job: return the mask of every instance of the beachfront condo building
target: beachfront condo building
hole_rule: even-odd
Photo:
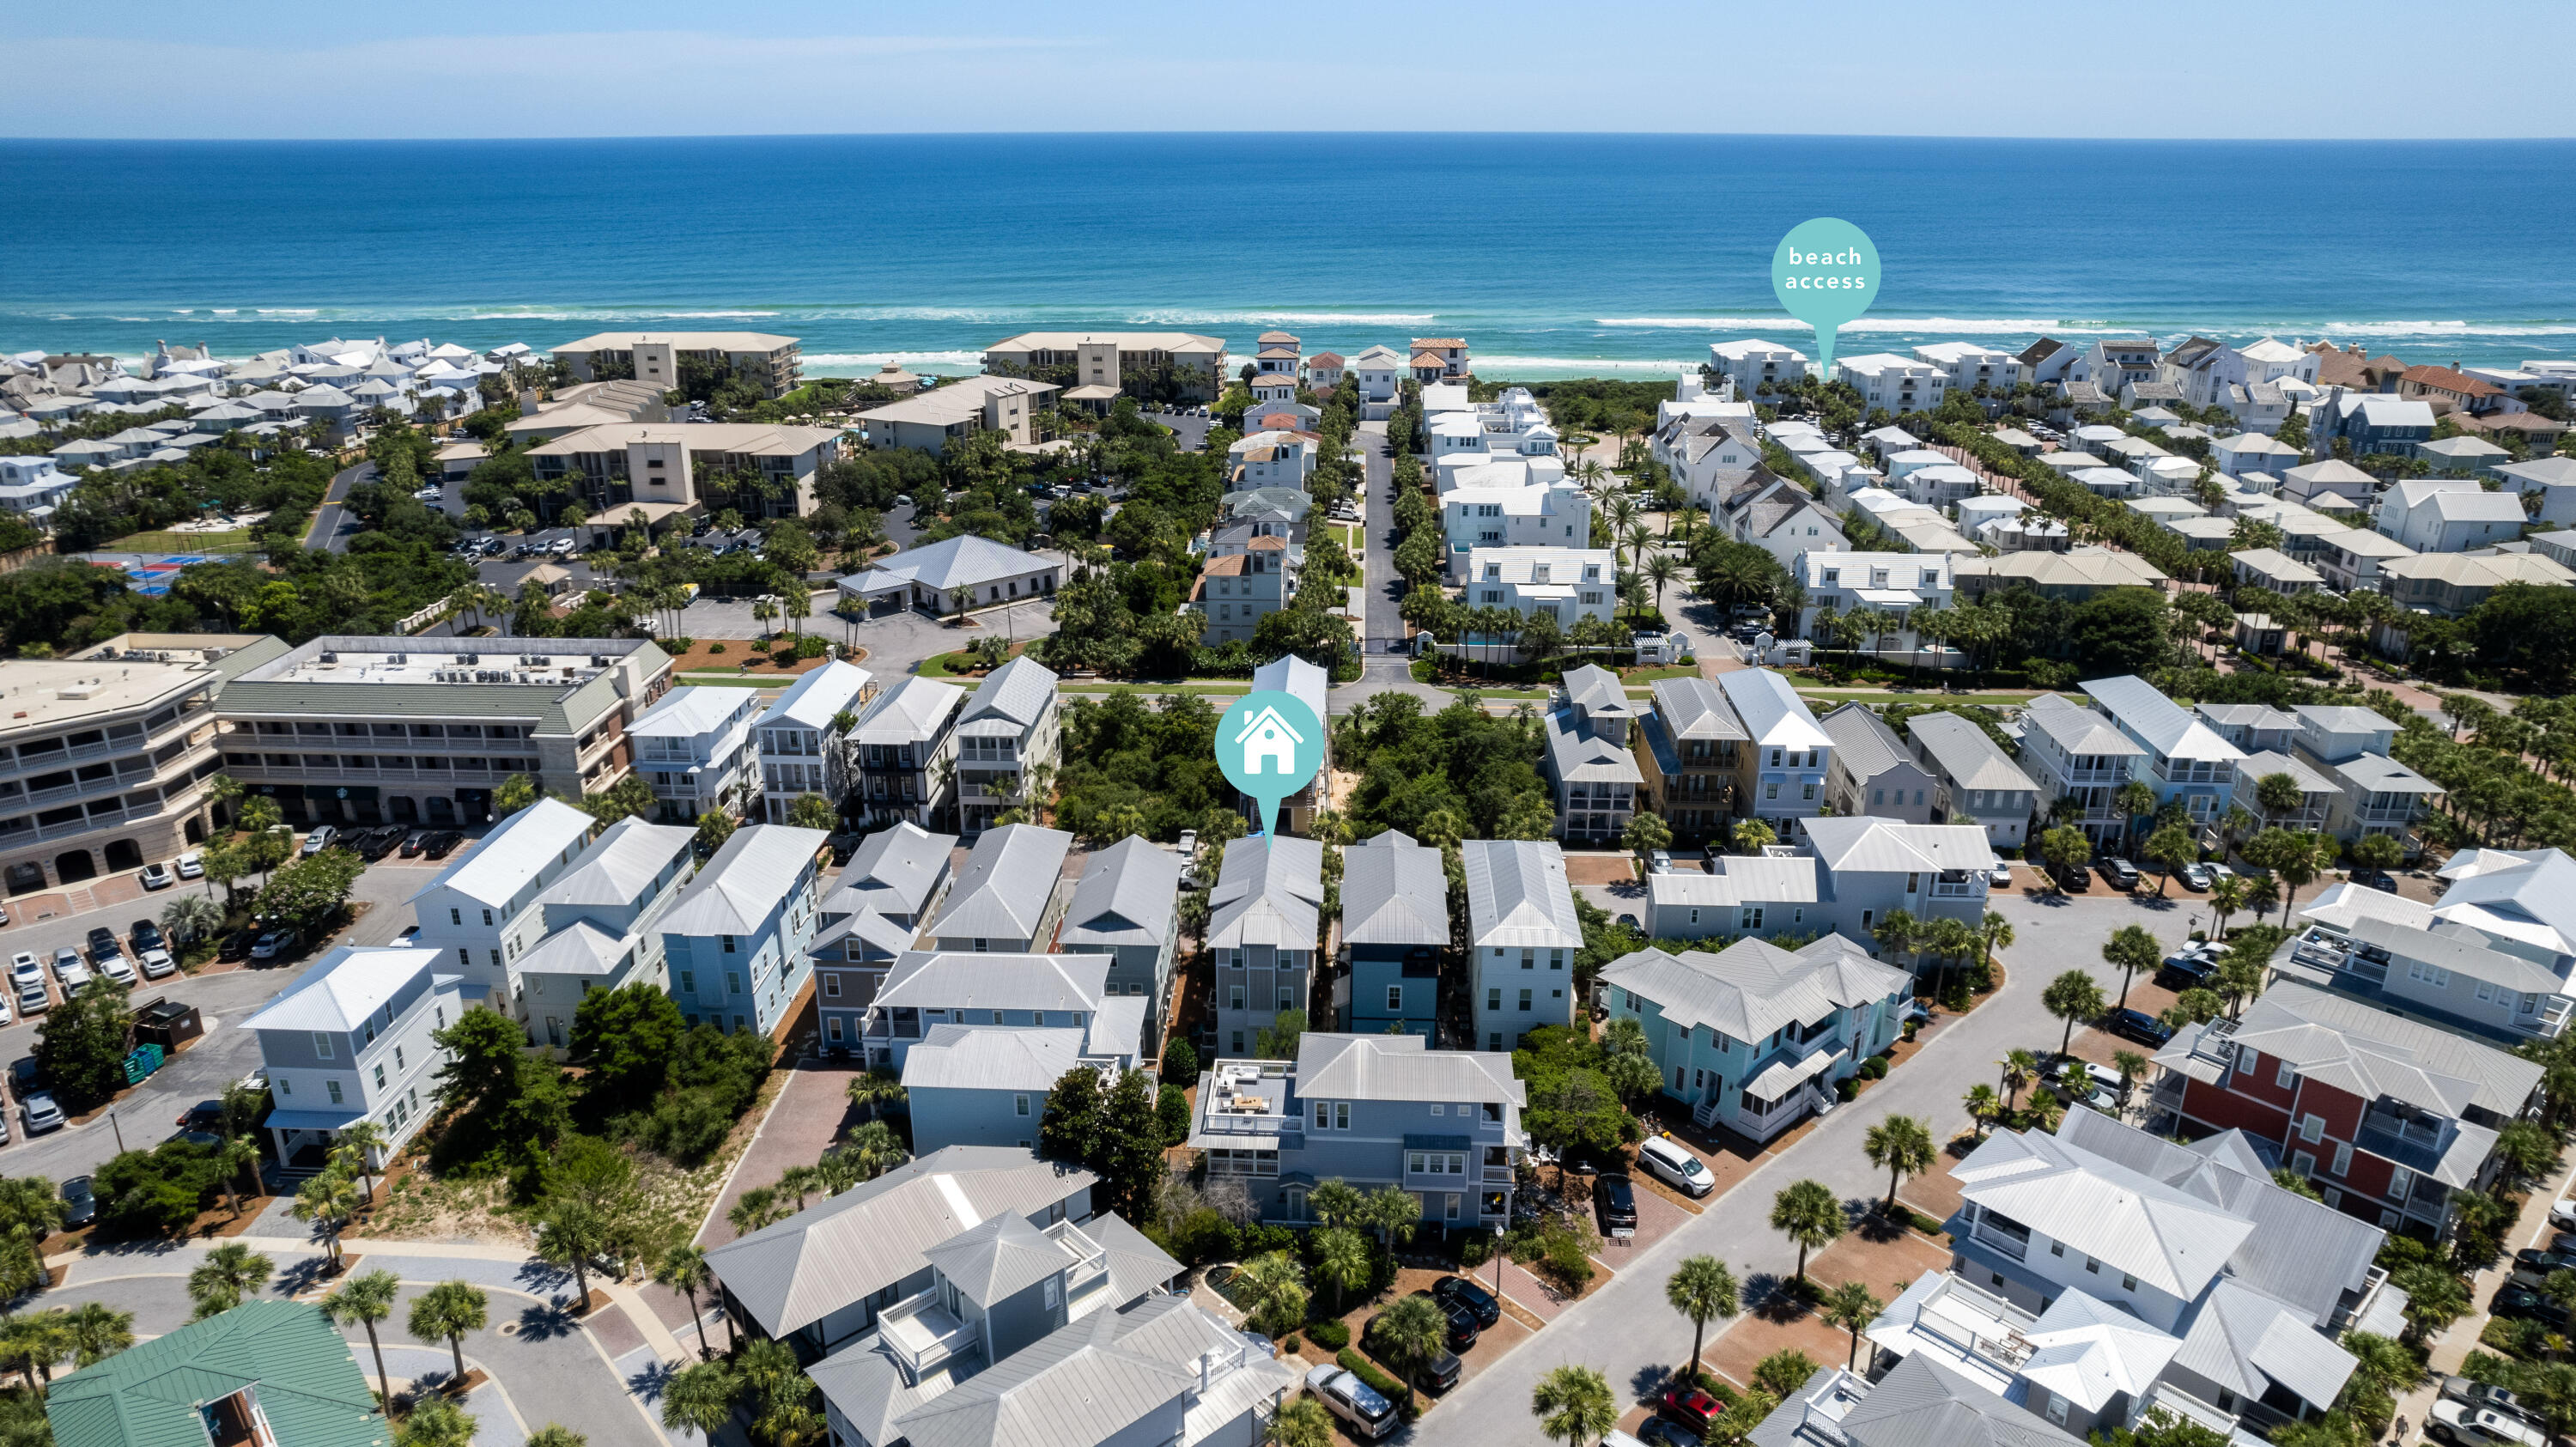
[[[671,390],[686,387],[688,374],[699,368],[727,374],[774,400],[801,386],[801,348],[798,338],[749,332],[602,332],[558,346],[551,353],[581,381],[629,378]]]
[[[960,379],[859,414],[859,421],[875,449],[915,448],[940,457],[949,441],[985,431],[1001,432],[1008,443],[1029,444],[1039,440],[1033,428],[1036,414],[1064,389],[1045,381],[1016,376],[988,375]]]
[[[1226,344],[1221,338],[1178,332],[1024,332],[987,346],[983,361],[988,372],[1048,382],[1077,394],[1104,387],[1103,399],[1127,394],[1141,401],[1214,401],[1226,386],[1228,367]],[[1070,400],[1091,400],[1076,394]]]
[[[1738,398],[1750,399],[1767,388],[1775,391],[1808,376],[1808,358],[1791,347],[1751,338],[1711,344],[1711,365],[1720,375],[1733,380]]]

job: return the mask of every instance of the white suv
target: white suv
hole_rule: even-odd
[[[1714,1188],[1714,1178],[1702,1161],[1684,1147],[1664,1136],[1647,1138],[1639,1147],[1636,1160],[1638,1166],[1694,1198],[1708,1195]]]

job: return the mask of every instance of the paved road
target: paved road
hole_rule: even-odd
[[[1772,1198],[1801,1177],[1822,1180],[1855,1207],[1884,1195],[1887,1180],[1861,1153],[1868,1127],[1900,1110],[1930,1117],[1936,1140],[1946,1140],[1969,1125],[1960,1099],[1973,1084],[1994,1082],[1996,1060],[2013,1047],[2055,1047],[2061,1027],[2038,1002],[2048,979],[2069,968],[2085,968],[2111,989],[2119,982],[2099,960],[2098,942],[2121,923],[2142,922],[2170,942],[2182,939],[2188,908],[2156,913],[2123,899],[2096,898],[2058,904],[2016,895],[1998,898],[1992,907],[2015,922],[2019,942],[2003,953],[2008,981],[1968,1016],[1940,1033],[1885,1083],[1841,1109],[1681,1228],[1623,1263],[1614,1279],[1567,1311],[1525,1345],[1458,1389],[1413,1435],[1422,1442],[1472,1444],[1527,1440],[1533,1430],[1529,1398],[1536,1381],[1556,1365],[1575,1363],[1603,1369],[1624,1403],[1657,1388],[1688,1348],[1691,1326],[1664,1302],[1664,1282],[1681,1259],[1711,1253],[1729,1262],[1754,1300],[1794,1269],[1797,1251],[1766,1224]]]
[[[323,548],[333,552],[347,552],[347,542],[344,534],[353,521],[343,504],[350,488],[355,482],[375,480],[374,465],[370,462],[362,462],[336,474],[327,490],[323,504],[317,509],[305,540],[307,548]]]
[[[1400,639],[1404,634],[1400,614],[1400,579],[1393,559],[1397,538],[1392,495],[1392,460],[1385,453],[1385,423],[1363,422],[1354,440],[1365,462],[1364,500],[1365,532],[1365,638],[1372,640]]]

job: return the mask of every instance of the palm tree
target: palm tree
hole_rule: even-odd
[[[2149,1064],[2148,1059],[2137,1052],[2123,1049],[2115,1052],[2113,1063],[2121,1077],[2121,1097],[2125,1101],[2134,1081],[2144,1076]]]
[[[743,1192],[728,1212],[728,1221],[741,1237],[754,1234],[780,1219],[775,1189],[771,1187],[754,1187]]]
[[[1365,1199],[1359,1224],[1377,1233],[1388,1250],[1409,1241],[1421,1219],[1422,1202],[1398,1186],[1389,1185],[1369,1194]]]
[[[1357,1225],[1365,1208],[1366,1196],[1337,1176],[1320,1181],[1308,1194],[1309,1211],[1320,1225],[1329,1228]]]
[[[1847,1329],[1852,1345],[1847,1360],[1847,1371],[1856,1367],[1857,1347],[1861,1333],[1884,1307],[1884,1303],[1870,1292],[1864,1283],[1854,1280],[1840,1284],[1823,1297],[1824,1318],[1829,1324]]]
[[[1654,589],[1655,606],[1658,613],[1662,613],[1662,600],[1664,589],[1682,573],[1681,562],[1670,554],[1659,552],[1646,560],[1642,572]]]
[[[845,1089],[848,1101],[866,1111],[868,1119],[873,1119],[887,1106],[905,1104],[908,1095],[897,1073],[888,1067],[877,1067],[850,1078]]]
[[[1308,1397],[1301,1397],[1280,1407],[1272,1420],[1269,1440],[1273,1447],[1332,1447],[1335,1434],[1332,1418],[1320,1402]]]
[[[2225,923],[2229,916],[2244,909],[2247,902],[2248,886],[2242,877],[2232,873],[2217,880],[2212,886],[2210,894],[2214,920],[2214,937],[2223,940],[2226,934]]]
[[[525,1447],[587,1447],[587,1435],[550,1421],[546,1426],[529,1435],[525,1440]]]
[[[863,1171],[863,1179],[872,1180],[910,1159],[910,1154],[888,1124],[881,1120],[870,1120],[853,1129],[841,1150],[849,1153]]]
[[[1407,1391],[1406,1404],[1409,1410],[1414,1402],[1414,1373],[1444,1349],[1449,1325],[1444,1312],[1426,1295],[1404,1295],[1391,1304],[1373,1323],[1380,1349],[1392,1356],[1401,1368]]]
[[[2053,979],[2043,991],[2042,1002],[2048,1012],[2065,1022],[2059,1057],[2068,1056],[2073,1025],[2079,1021],[2097,1019],[2107,1008],[2102,989],[2089,973],[2080,969],[2069,969]]]
[[[1969,1089],[1962,1100],[1972,1119],[1972,1126],[1978,1137],[1982,1140],[1987,1122],[2000,1116],[2004,1108],[2004,1102],[1993,1087],[1980,1082]]]
[[[255,1171],[260,1157],[256,1141],[251,1135],[229,1137],[218,1149],[216,1162],[222,1174],[223,1184],[234,1217],[238,1219],[242,1213],[242,1202],[239,1183],[244,1172],[253,1172],[253,1183],[258,1183]]]
[[[694,1431],[709,1442],[732,1421],[743,1385],[729,1362],[708,1361],[690,1365],[673,1374],[664,1385],[660,1420],[665,1429]]]
[[[1281,1250],[1258,1255],[1242,1265],[1235,1280],[1249,1318],[1273,1324],[1292,1324],[1301,1318],[1307,1298],[1302,1269],[1288,1252]]]
[[[1667,1303],[1694,1323],[1693,1349],[1682,1373],[1684,1381],[1694,1381],[1698,1373],[1706,1323],[1713,1317],[1733,1316],[1740,1308],[1739,1287],[1731,1271],[1720,1258],[1708,1255],[1697,1255],[1685,1259],[1667,1280]]]
[[[64,1312],[61,1318],[61,1328],[79,1367],[85,1369],[134,1345],[133,1312],[118,1310],[100,1302],[92,1301]]]
[[[1986,912],[1980,924],[1979,931],[1983,938],[1986,961],[1991,964],[1994,955],[2001,948],[2011,947],[2015,942],[2015,928],[2005,916],[1991,910]]]
[[[1567,1364],[1551,1369],[1533,1388],[1532,1409],[1546,1438],[1574,1447],[1582,1447],[1587,1440],[1599,1441],[1615,1428],[1620,1413],[1605,1376],[1596,1368]]]
[[[360,1176],[362,1181],[361,1204],[372,1204],[372,1172],[376,1167],[372,1156],[386,1149],[391,1144],[382,1127],[372,1118],[362,1118],[338,1129],[331,1155],[335,1161],[345,1162],[345,1169]]]
[[[22,1373],[40,1403],[49,1391],[52,1367],[71,1347],[65,1312],[57,1309],[0,1319],[0,1348],[14,1367]]]
[[[456,1383],[461,1385],[467,1376],[460,1343],[465,1334],[483,1329],[487,1322],[488,1297],[484,1291],[464,1280],[451,1280],[432,1287],[413,1301],[407,1319],[408,1330],[418,1341],[434,1344],[443,1340],[452,1347]]]
[[[405,1447],[469,1447],[479,1427],[478,1420],[447,1398],[433,1395],[419,1402],[402,1424],[400,1435]]]
[[[214,1248],[187,1278],[187,1291],[195,1305],[194,1318],[201,1320],[231,1309],[266,1283],[273,1271],[273,1261],[239,1242],[229,1242]]]
[[[1348,1228],[1325,1228],[1316,1232],[1312,1239],[1316,1276],[1335,1287],[1335,1303],[1337,1310],[1343,1306],[1347,1292],[1370,1281],[1374,1264],[1366,1239]]]
[[[337,1270],[341,1261],[340,1236],[356,1210],[359,1199],[357,1186],[335,1162],[298,1190],[291,1213],[296,1220],[316,1222],[323,1228],[332,1269]]]
[[[1937,1153],[1928,1122],[1915,1116],[1892,1115],[1871,1127],[1865,1135],[1864,1152],[1873,1165],[1890,1171],[1890,1188],[1885,1204],[1886,1213],[1894,1214],[1898,1187],[1903,1177],[1927,1172],[1936,1162]]]
[[[653,1268],[653,1279],[660,1284],[683,1293],[691,1308],[691,1315],[701,1342],[701,1359],[712,1354],[706,1338],[702,1314],[698,1307],[698,1292],[711,1286],[712,1278],[703,1250],[686,1242],[668,1248]]]
[[[608,1245],[610,1223],[602,1210],[578,1197],[560,1197],[550,1203],[537,1224],[536,1253],[539,1259],[557,1267],[569,1266],[576,1278],[575,1315],[588,1311],[590,1294],[586,1279],[590,1261]]]
[[[1772,1228],[1785,1234],[1799,1249],[1796,1279],[1803,1285],[1808,1252],[1829,1245],[1843,1234],[1846,1224],[1841,1202],[1826,1184],[1812,1179],[1799,1180],[1777,1193],[1769,1218]]]
[[[811,594],[802,581],[798,580],[795,584],[787,589],[782,596],[780,607],[782,612],[791,622],[791,633],[801,641],[801,623],[812,613]]]
[[[775,1186],[783,1194],[794,1198],[796,1211],[804,1211],[808,1196],[821,1189],[821,1173],[816,1166],[799,1164],[785,1168]]]
[[[2017,1108],[2018,1093],[2039,1076],[2039,1061],[2029,1050],[2017,1048],[2009,1052],[1999,1064],[2001,1070],[2000,1085],[2005,1095],[2005,1105],[2007,1112]]]
[[[207,895],[183,895],[176,896],[160,914],[160,925],[173,940],[184,943],[202,938],[221,928],[224,911]]]
[[[384,1411],[390,1416],[392,1397],[376,1325],[390,1316],[399,1288],[399,1279],[394,1271],[379,1269],[347,1279],[322,1299],[320,1307],[334,1324],[344,1327],[354,1324],[363,1327],[378,1368]]]
[[[2152,971],[2160,964],[2161,945],[2153,935],[2140,926],[2132,924],[2117,929],[2101,948],[2101,955],[2105,962],[2121,969],[2123,978],[2118,999],[2124,1004],[2135,974],[2141,971]]]
[[[754,601],[751,611],[753,617],[763,625],[763,640],[773,636],[767,626],[769,622],[777,618],[780,610],[777,602],[768,595],[763,595]]]

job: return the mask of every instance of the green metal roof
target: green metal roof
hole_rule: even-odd
[[[254,1301],[146,1342],[56,1382],[46,1403],[57,1447],[205,1447],[209,1437],[197,1407],[250,1387],[280,1447],[388,1447],[391,1434],[352,1350],[313,1305],[281,1301]]]

